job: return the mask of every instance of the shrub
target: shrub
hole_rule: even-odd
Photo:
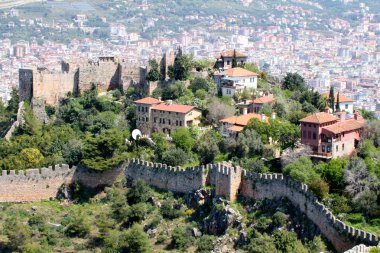
[[[319,200],[325,199],[328,195],[329,191],[329,185],[323,180],[324,179],[318,178],[309,183],[309,188],[316,196]]]
[[[288,219],[286,215],[283,213],[278,211],[273,215],[272,220],[273,218],[273,224],[278,227],[284,227],[282,226],[286,225]]]
[[[131,206],[130,207],[128,210],[127,215],[128,223],[131,224],[135,222],[140,222],[145,219],[146,215],[148,211],[147,204],[143,203],[139,203]]]
[[[73,236],[84,237],[88,234],[89,234],[91,227],[90,221],[88,220],[88,216],[80,212],[72,212],[68,218],[68,222],[65,229],[65,233],[70,236]]]
[[[180,210],[176,210],[178,209],[173,208],[173,203],[170,201],[165,201],[162,205],[160,211],[162,215],[165,219],[175,219],[180,217],[184,213]]]
[[[121,252],[130,253],[148,253],[152,252],[152,248],[149,242],[147,234],[144,231],[141,225],[135,224],[125,233],[125,243],[126,244],[121,247]]]
[[[200,253],[206,253],[211,252],[214,248],[214,236],[207,235],[203,235],[198,242],[197,246],[198,246],[197,252]]]
[[[173,232],[172,237],[171,247],[175,249],[183,249],[187,248],[193,243],[194,239],[191,235],[190,229],[181,227],[176,227]]]
[[[128,190],[127,197],[129,203],[131,204],[142,203],[146,203],[151,196],[152,196],[152,192],[151,189],[144,181],[140,180],[135,180],[132,184],[131,188]]]

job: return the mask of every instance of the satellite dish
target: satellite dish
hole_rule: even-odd
[[[136,129],[132,131],[132,137],[135,141],[136,140],[141,136],[142,136],[142,134],[140,130],[138,129]]]

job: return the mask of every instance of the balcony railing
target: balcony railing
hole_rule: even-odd
[[[312,156],[317,157],[330,158],[332,157],[332,153],[326,153],[328,152],[323,153],[319,152],[314,152],[313,151]]]

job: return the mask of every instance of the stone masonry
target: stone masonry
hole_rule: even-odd
[[[45,68],[38,68],[34,67],[29,69],[19,69],[19,95],[21,101],[30,101],[34,98],[41,99],[48,105],[56,106],[62,98],[66,97],[68,93],[74,94],[79,94],[91,88],[92,84],[95,84],[99,92],[103,92],[118,89],[126,91],[130,87],[135,87],[141,93],[145,94],[150,92],[149,84],[146,80],[147,71],[147,67],[134,64],[120,59],[116,57],[101,57],[96,61],[89,61],[83,64],[76,64],[62,61],[60,71],[52,71]],[[174,64],[174,58],[169,53],[163,55],[161,62],[161,70],[167,71],[169,65]],[[168,74],[165,71],[164,77]]]
[[[122,172],[128,180],[140,179],[152,186],[162,189],[182,193],[189,193],[210,185],[217,196],[221,196],[233,201],[239,196],[256,199],[267,199],[286,198],[297,208],[301,210],[319,228],[321,232],[332,244],[338,252],[343,252],[361,243],[370,246],[376,246],[379,242],[378,237],[347,225],[335,217],[327,207],[320,203],[308,189],[307,185],[295,181],[281,174],[266,174],[248,173],[239,167],[234,167],[228,163],[201,166],[183,169],[179,167],[173,167],[161,164],[132,159],[128,161],[120,167],[103,172],[95,172],[82,168],[70,168],[66,165],[39,169],[33,169],[19,172],[11,171],[4,171],[0,177],[0,202],[24,202],[55,198],[62,184],[78,181],[86,186],[95,188],[102,186],[111,185]]]

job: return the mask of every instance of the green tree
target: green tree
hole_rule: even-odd
[[[191,237],[191,232],[185,227],[179,227],[177,226],[174,230],[172,236],[172,238],[171,247],[175,249],[185,249],[189,247],[193,242],[194,240],[192,236]]]
[[[249,244],[244,247],[244,248],[247,252],[254,253],[276,253],[280,252],[276,249],[274,242],[274,239],[266,234],[260,235],[262,234],[256,233],[259,234],[255,237],[250,239]]]
[[[341,111],[340,106],[340,96],[339,91],[337,95],[337,100],[336,104],[335,109],[336,112],[340,112]]]
[[[292,90],[290,91],[300,90],[304,90],[305,88],[305,82],[304,78],[297,73],[287,73],[287,74],[284,79],[282,86],[285,89]]]
[[[188,153],[186,153],[183,149],[179,148],[172,148],[170,149],[169,149],[162,154],[162,160],[161,158],[162,163],[172,166],[180,166],[186,164],[189,160],[190,159]]]
[[[191,134],[188,128],[178,128],[173,132],[172,137],[174,143],[177,147],[182,149],[186,151],[186,152],[190,152],[194,146],[195,142],[195,140]]]
[[[296,161],[287,165],[283,170],[284,174],[290,175],[292,178],[298,181],[308,184],[314,180],[318,178],[318,175],[313,168],[313,164],[310,158],[303,156],[305,157],[302,157]]]
[[[204,90],[212,94],[215,94],[216,92],[216,88],[215,84],[211,79],[199,77],[195,77],[190,83],[189,89],[191,89],[193,93],[194,93],[199,90]]]
[[[41,164],[44,158],[39,149],[33,148],[25,148],[27,149],[23,149],[20,153],[20,157],[24,165],[24,168],[38,168]]]
[[[19,100],[18,90],[16,88],[12,88],[11,94],[11,98],[8,102],[8,105],[6,109],[8,112],[15,116],[18,110],[18,106],[20,101]]]
[[[150,69],[147,75],[146,79],[153,82],[158,81],[162,79],[162,75],[159,69],[159,65],[155,59],[151,59],[153,60],[149,60],[149,63]]]
[[[334,112],[335,110],[335,102],[334,87],[332,86],[330,87],[329,98],[329,106]]]
[[[309,188],[316,196],[319,200],[321,200],[327,197],[329,192],[329,185],[324,180],[320,178],[316,178],[309,183]]]
[[[152,196],[152,192],[150,187],[143,181],[141,180],[137,180],[133,182],[126,195],[128,200],[129,204],[146,203]]]
[[[79,211],[71,212],[67,218],[67,223],[65,229],[65,233],[70,236],[75,236],[83,238],[84,237],[90,233],[91,228],[91,224],[87,214],[84,214],[80,209]]]
[[[181,97],[186,94],[185,93],[187,89],[185,83],[181,81],[177,81],[169,85],[162,90],[162,98],[163,100],[176,99]]]
[[[83,146],[83,144],[81,140],[74,139],[67,142],[67,143],[63,145],[62,150],[62,155],[65,160],[65,162],[69,164],[70,165],[74,165],[78,164],[81,160],[83,155],[83,150],[82,152]]]
[[[377,196],[376,192],[369,190],[364,190],[364,191],[360,193],[354,198],[353,202],[356,208],[363,212],[368,218],[371,214],[375,214],[378,209],[377,204]]]
[[[214,163],[216,157],[220,151],[219,149],[218,142],[219,142],[214,132],[208,132],[201,137],[196,146],[197,153],[199,154],[201,164],[210,164]]]
[[[260,136],[255,130],[251,129],[246,129],[241,133],[239,134],[237,142],[237,151],[238,157],[242,157],[251,156],[259,152],[263,149],[263,144]]]
[[[236,68],[238,66],[236,56],[236,50],[234,50],[232,61],[232,68]]]
[[[189,79],[190,75],[190,72],[193,66],[193,60],[191,56],[189,55],[183,55],[181,49],[179,49],[177,54],[175,58],[174,64],[173,66],[169,66],[169,75],[172,79],[177,80],[181,80],[181,81]]]
[[[144,231],[142,226],[137,224],[135,224],[124,234],[125,245],[121,247],[121,251],[119,252],[126,253],[149,253],[153,251],[152,247],[149,242],[147,234]]]

